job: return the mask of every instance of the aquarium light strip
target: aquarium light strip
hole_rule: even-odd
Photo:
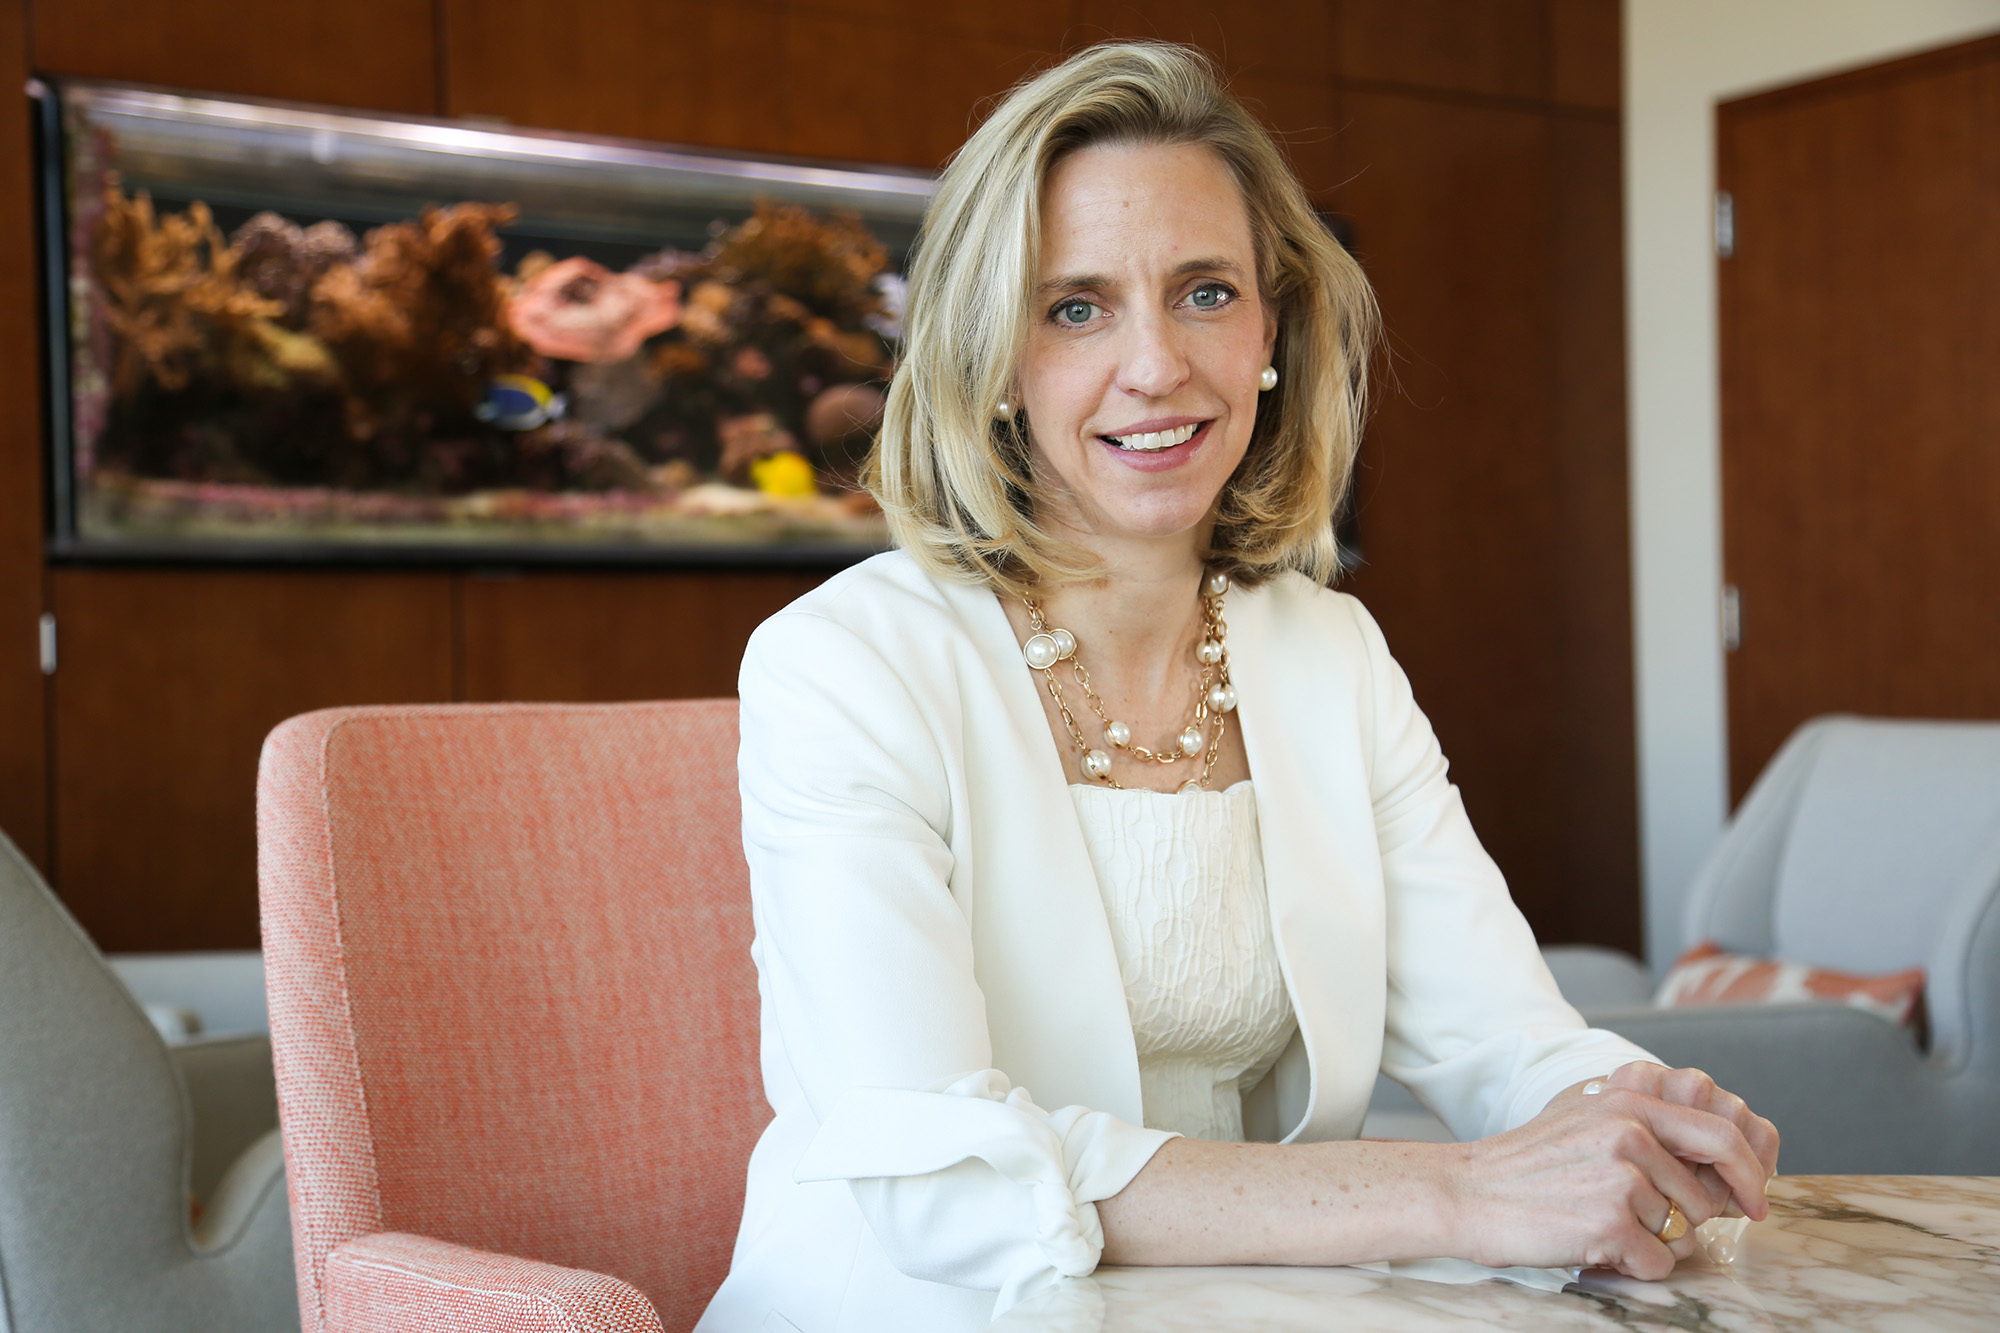
[[[901,200],[919,212],[937,188],[934,178],[925,174],[812,165],[757,158],[714,156],[694,150],[663,149],[626,141],[412,119],[406,120],[94,85],[72,85],[69,94],[101,112],[160,122],[274,129],[375,140],[409,149],[499,160],[572,164],[621,165],[734,182],[873,193]]]

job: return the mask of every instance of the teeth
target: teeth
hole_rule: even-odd
[[[1134,451],[1154,451],[1180,445],[1188,441],[1198,429],[1198,424],[1189,424],[1168,430],[1109,437],[1121,448]]]

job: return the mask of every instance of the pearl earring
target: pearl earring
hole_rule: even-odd
[[[1015,414],[1015,408],[1009,401],[1002,399],[994,406],[993,415],[994,419],[1001,422],[1008,422],[1012,420]]]
[[[1260,391],[1268,391],[1274,388],[1278,381],[1278,373],[1274,366],[1268,365],[1260,371],[1258,382]]]

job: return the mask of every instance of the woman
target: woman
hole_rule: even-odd
[[[1685,1229],[1732,1205],[1760,1217],[1776,1132],[1697,1071],[1667,1071],[1621,1038],[1587,1029],[1557,992],[1497,871],[1474,838],[1431,732],[1365,609],[1323,586],[1336,569],[1331,520],[1352,463],[1374,316],[1364,279],[1319,223],[1270,142],[1191,51],[1131,43],[1090,49],[1016,89],[946,170],[912,269],[905,350],[870,476],[901,548],[840,575],[759,629],[743,662],[741,775],[764,1017],[763,1071],[776,1118],[756,1148],[734,1266],[702,1329],[972,1329],[1038,1288],[1105,1263],[1322,1264],[1446,1255],[1497,1265],[1605,1264],[1659,1278],[1693,1247]],[[1466,1143],[1355,1142],[1378,1068],[1408,1084]]]

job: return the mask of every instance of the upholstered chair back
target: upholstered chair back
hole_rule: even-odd
[[[275,1133],[267,1133],[205,1180],[195,1150],[188,1095],[170,1049],[94,946],[13,844],[0,836],[0,1329],[10,1333],[73,1333],[77,1330],[160,1333],[207,1329],[270,1333],[299,1327],[290,1271],[283,1177]],[[228,1057],[229,1051],[209,1045],[189,1048],[200,1061]],[[204,1206],[200,1218],[190,1206],[194,1188]]]
[[[689,1328],[727,1270],[752,1143],[768,1116],[757,1065],[758,1007],[735,775],[736,707],[732,700],[636,704],[375,707],[318,712],[286,722],[267,741],[259,782],[260,879],[271,1020],[293,1208],[301,1304],[308,1333],[342,1325],[327,1303],[327,1257],[344,1243],[386,1231],[611,1276],[645,1294],[668,1330]]]
[[[1985,1002],[2000,982],[2000,722],[1890,720],[1831,715],[1815,719],[1795,732],[1754,785],[1691,891],[1685,928],[1687,944],[1710,938],[1732,951],[1866,974],[1925,968],[1932,1052],[1953,1064],[1971,1060],[2000,1071],[2000,1018]]]

